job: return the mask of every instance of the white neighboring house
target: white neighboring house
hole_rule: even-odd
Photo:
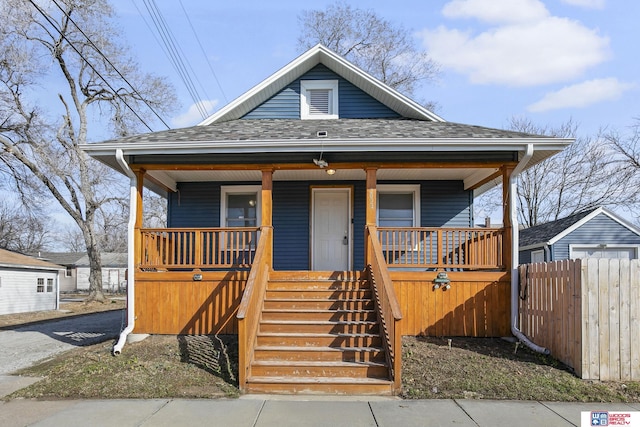
[[[28,256],[6,250],[0,248],[0,315],[34,311],[55,310],[59,309],[59,278],[64,273],[65,267]]]
[[[127,253],[101,253],[102,275],[103,290],[113,292],[123,291],[126,287],[127,269]],[[89,291],[89,279],[90,269],[88,256],[86,254],[76,262],[76,287],[78,291]]]

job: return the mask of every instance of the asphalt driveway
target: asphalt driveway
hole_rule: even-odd
[[[0,330],[0,375],[5,375],[47,359],[72,348],[89,345],[105,341],[117,337],[121,329],[125,310],[116,310],[60,319],[14,328],[10,330]]]

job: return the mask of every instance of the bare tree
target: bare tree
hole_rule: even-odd
[[[48,219],[39,212],[35,211],[24,206],[17,205],[13,206],[6,202],[0,202],[0,247],[9,250],[25,254],[30,253],[47,250],[50,244],[51,230]]]
[[[143,73],[118,42],[118,32],[111,26],[112,10],[106,0],[57,0],[46,2],[15,0],[0,0],[0,14],[4,17],[0,31],[0,164],[10,175],[16,188],[25,200],[36,193],[49,195],[68,213],[81,231],[91,267],[90,281],[90,299],[103,300],[98,228],[102,224],[100,212],[107,212],[119,198],[113,195],[122,181],[107,168],[92,161],[78,146],[90,141],[90,130],[100,139],[107,120],[112,135],[121,136],[140,129],[142,121],[151,123],[152,115],[148,106],[162,114],[175,105],[173,91],[160,79]],[[52,84],[48,88],[41,85],[45,78]]]
[[[297,43],[303,51],[319,43],[323,44],[388,85],[409,96],[413,95],[416,87],[425,81],[434,79],[438,72],[438,66],[426,53],[418,48],[411,33],[402,26],[393,24],[377,15],[371,10],[358,9],[337,1],[322,10],[305,10],[297,17],[302,30]]]
[[[517,185],[518,191],[517,205],[518,219],[521,224],[528,227],[562,218],[572,214],[600,206],[616,207],[634,204],[637,200],[635,193],[629,187],[631,174],[619,168],[616,153],[602,143],[602,138],[577,137],[577,127],[571,120],[556,128],[535,125],[530,120],[513,118],[509,129],[532,134],[566,138],[576,138],[576,141],[562,152],[522,172],[518,177]],[[483,195],[478,205],[490,210],[500,199],[501,186]]]
[[[631,183],[628,194],[633,195],[637,199],[640,188],[640,118],[636,118],[633,125],[629,128],[629,132],[623,133],[615,130],[603,131],[602,137],[607,143],[608,147],[618,154],[618,160],[617,165],[623,173],[631,176]],[[640,213],[634,208],[636,220],[640,219]]]

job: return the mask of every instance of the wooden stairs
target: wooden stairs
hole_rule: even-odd
[[[367,280],[362,280],[360,272],[271,272],[257,333],[254,352],[247,377],[246,392],[253,393],[318,394],[352,394],[393,395],[393,385],[380,333],[381,328],[375,310],[372,291]]]

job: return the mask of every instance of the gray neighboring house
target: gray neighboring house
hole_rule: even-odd
[[[31,254],[39,259],[63,266],[65,268],[65,272],[61,276],[59,281],[60,283],[60,292],[64,293],[67,292],[75,292],[77,289],[77,268],[78,262],[82,257],[87,255],[83,252],[39,252],[36,254]]]
[[[519,248],[520,264],[524,264],[569,259],[594,258],[615,258],[638,259],[640,250],[640,229],[632,224],[603,207],[593,209],[575,214],[559,220],[524,229],[519,232]]]
[[[64,267],[29,256],[6,250],[0,248],[0,315],[27,312],[50,310],[55,310],[59,308],[59,279],[64,273]]]
[[[60,288],[61,292],[89,291],[89,284],[90,266],[88,256],[83,252],[42,252],[38,254],[38,258],[47,261],[59,264],[65,267],[65,272],[60,281]],[[115,292],[124,290],[126,285],[127,265],[127,253],[101,253],[102,269],[103,290]]]

